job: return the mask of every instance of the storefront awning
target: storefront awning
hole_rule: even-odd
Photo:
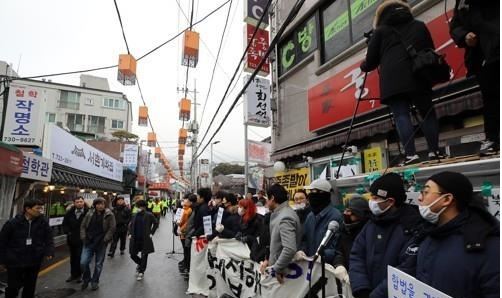
[[[122,192],[123,188],[122,183],[112,180],[79,171],[66,167],[59,165],[55,165],[54,170],[53,168],[51,183],[82,188],[88,188],[98,190],[118,192]]]

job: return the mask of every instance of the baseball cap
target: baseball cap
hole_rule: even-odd
[[[330,182],[324,179],[315,179],[309,186],[305,186],[304,189],[310,190],[314,189],[319,190],[326,192],[330,192],[332,188]]]

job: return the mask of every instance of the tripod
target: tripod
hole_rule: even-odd
[[[172,256],[177,255],[184,255],[183,252],[176,252],[175,249],[175,236],[176,226],[174,218],[175,215],[174,212],[171,212],[171,221],[172,231],[171,235],[172,241],[172,249],[171,251],[166,253],[166,254],[168,257],[169,258],[175,258]]]

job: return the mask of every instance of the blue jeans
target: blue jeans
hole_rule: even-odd
[[[80,263],[83,274],[82,278],[84,283],[88,283],[90,282],[95,284],[99,283],[99,278],[102,271],[106,252],[106,244],[103,244],[95,248],[84,246],[82,252]],[[95,265],[94,272],[91,279],[90,263],[95,255]]]
[[[428,145],[429,152],[436,152],[439,148],[439,130],[437,117],[432,102],[431,96],[427,94],[402,94],[404,95],[397,96],[389,100],[388,104],[393,114],[400,141],[404,147],[406,156],[411,156],[416,154],[416,151],[414,139],[414,128],[412,123],[410,114],[411,110],[411,105],[415,105],[421,117],[421,129],[424,135]]]

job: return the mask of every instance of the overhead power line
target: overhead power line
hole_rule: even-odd
[[[118,18],[122,32],[123,38],[125,42],[128,54],[130,54],[130,52],[128,44],[124,30],[124,29],[121,16],[120,13],[116,0],[114,0],[114,3],[116,10]]]
[[[242,95],[258,73],[268,57],[275,47],[286,28],[296,16],[306,0],[298,0],[295,4],[284,22],[281,26],[274,38],[270,44],[269,48],[265,54],[261,61],[235,99],[222,121],[207,143],[202,149],[196,158],[198,158],[212,141],[219,131],[236,105]],[[267,9],[270,2],[270,0],[267,5]],[[265,8],[265,13],[267,10]],[[263,19],[263,17],[259,20]]]

